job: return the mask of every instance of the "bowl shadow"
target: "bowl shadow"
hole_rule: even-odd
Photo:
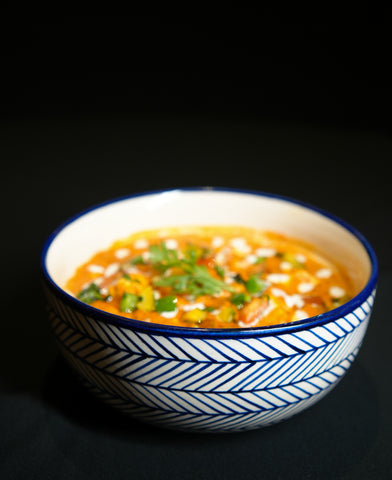
[[[323,399],[305,411],[281,423],[263,429],[229,434],[198,434],[168,430],[144,423],[120,413],[102,403],[86,390],[66,362],[59,356],[51,367],[44,383],[42,397],[55,416],[51,421],[52,437],[59,436],[59,420],[82,431],[98,445],[104,437],[106,444],[117,445],[117,456],[124,448],[124,460],[128,459],[131,445],[133,467],[137,472],[138,464],[145,473],[147,457],[155,466],[162,462],[160,478],[166,478],[164,473],[168,463],[172,462],[171,472],[184,478],[191,478],[187,473],[193,467],[215,469],[219,478],[234,478],[236,474],[243,478],[257,478],[263,468],[263,479],[278,478],[286,468],[290,468],[290,478],[315,478],[320,479],[341,478],[344,472],[353,470],[374,444],[379,427],[379,413],[377,393],[371,378],[357,359],[341,383]],[[162,454],[162,448],[165,452],[165,461]],[[152,472],[149,478],[155,478]],[[213,478],[213,471],[208,474]]]

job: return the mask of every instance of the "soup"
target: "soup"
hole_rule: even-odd
[[[303,242],[272,232],[234,226],[222,227],[195,227],[173,228],[141,232],[119,241],[106,250],[99,252],[79,268],[65,286],[66,290],[92,306],[111,313],[142,321],[186,327],[209,328],[247,328],[283,324],[315,316],[340,306],[353,296],[353,288],[346,272],[319,252]]]

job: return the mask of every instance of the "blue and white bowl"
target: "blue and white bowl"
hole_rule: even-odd
[[[96,396],[117,409],[147,422],[174,429],[207,432],[227,432],[253,429],[273,424],[300,412],[324,397],[342,378],[354,360],[362,343],[368,324],[375,296],[377,276],[377,260],[372,248],[363,236],[348,224],[321,210],[294,200],[263,193],[225,189],[199,188],[145,193],[115,200],[90,209],[69,220],[50,236],[42,251],[42,268],[49,309],[50,323],[64,357]],[[306,240],[347,269],[358,293],[352,300],[330,312],[312,318],[278,326],[229,330],[180,328],[154,324],[128,319],[98,310],[79,301],[64,290],[63,285],[76,269],[96,252],[108,247],[116,240],[137,231],[171,226],[208,225],[241,225],[276,231]]]

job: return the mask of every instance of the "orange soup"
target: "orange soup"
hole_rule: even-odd
[[[66,290],[84,302],[111,313],[143,321],[186,327],[213,328],[246,328],[282,324],[312,317],[330,310],[348,301],[352,296],[352,286],[346,273],[319,252],[301,242],[276,233],[256,230],[243,227],[183,227],[141,232],[117,242],[109,249],[98,253],[77,269],[76,274],[66,283]]]

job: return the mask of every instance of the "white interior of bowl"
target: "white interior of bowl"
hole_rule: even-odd
[[[46,258],[46,267],[49,274],[61,288],[74,273],[76,268],[87,260],[95,253],[108,247],[115,241],[142,230],[187,225],[238,225],[275,231],[304,240],[346,269],[350,276],[358,293],[365,286],[371,275],[371,262],[366,250],[356,236],[338,223],[312,209],[283,199],[255,194],[224,191],[206,190],[176,190],[160,193],[139,196],[111,203],[82,215],[62,229],[49,247]]]

